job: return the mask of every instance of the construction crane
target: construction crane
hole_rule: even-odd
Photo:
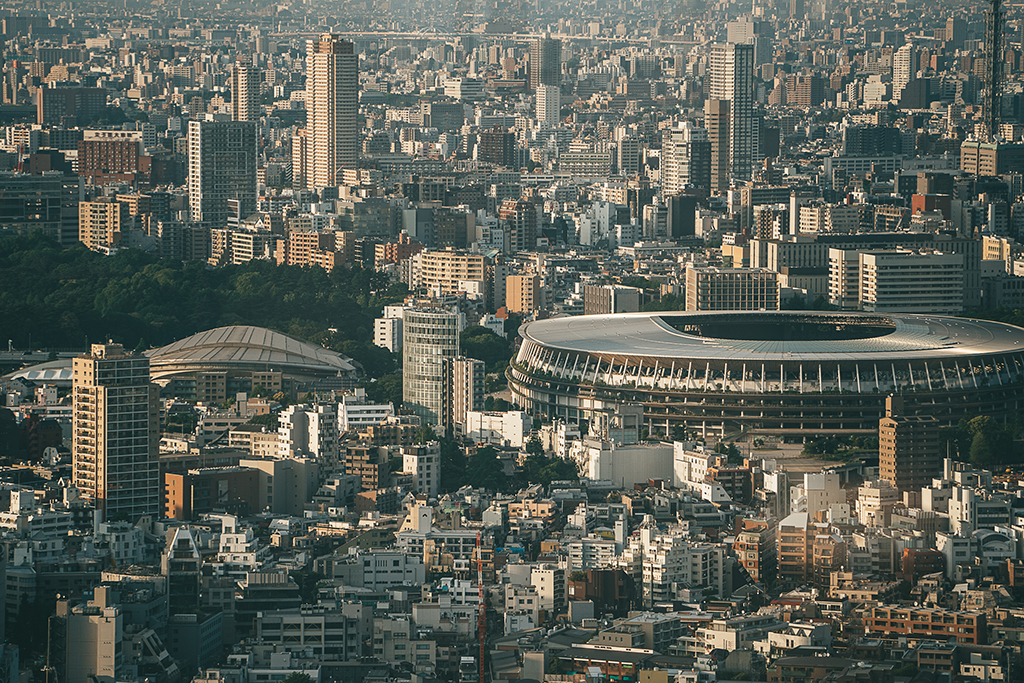
[[[479,603],[478,619],[479,661],[479,683],[484,683],[485,679],[485,666],[484,662],[486,630],[486,605],[484,593],[482,552],[482,535],[479,530],[476,535],[476,549],[477,571]]]

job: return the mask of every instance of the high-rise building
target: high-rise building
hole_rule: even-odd
[[[663,195],[668,196],[675,195],[691,185],[702,190],[706,196],[711,186],[711,146],[707,129],[695,127],[689,122],[684,122],[681,126],[665,131],[662,143],[661,178]]]
[[[1000,117],[1000,92],[1002,84],[1004,53],[1003,27],[1005,22],[1005,15],[1002,5],[1002,0],[990,0],[990,8],[986,10],[985,55],[985,66],[982,86],[983,90],[983,121],[985,141],[991,142],[998,132]]]
[[[956,49],[962,48],[963,44],[967,37],[967,23],[962,17],[949,17],[946,22],[945,29],[945,40],[950,44],[949,48]]]
[[[451,421],[448,414],[446,361],[458,356],[460,319],[458,312],[430,309],[406,309],[403,313],[403,401],[406,407],[422,418],[427,424],[446,425]]]
[[[516,167],[516,136],[514,132],[504,130],[497,126],[493,129],[480,132],[477,153],[478,160],[511,168]]]
[[[561,105],[560,88],[556,85],[539,85],[536,91],[536,118],[539,123],[553,126],[557,126],[560,120],[560,109]]]
[[[932,479],[943,476],[942,446],[939,421],[934,416],[906,415],[903,396],[892,395],[886,398],[885,416],[879,421],[879,440],[880,476],[901,491],[917,491],[931,484]]]
[[[238,200],[240,216],[247,217],[256,211],[257,183],[257,156],[256,123],[252,121],[190,121],[188,137],[189,163],[189,203],[193,222],[205,223],[215,228],[225,227],[232,212],[229,207],[229,200]]]
[[[914,77],[916,70],[914,67],[915,55],[913,43],[906,43],[896,51],[893,60],[893,89],[892,100],[897,103],[900,99],[904,89],[907,85]]]
[[[158,470],[158,392],[150,382],[149,357],[126,354],[120,344],[92,344],[90,354],[75,358],[73,364],[73,481],[83,498],[90,501],[109,519],[123,518],[134,522],[144,514],[160,515],[162,493]]]
[[[319,38],[307,41],[307,78],[306,83],[307,143],[305,176],[308,190],[342,184],[342,170],[357,168],[359,149],[358,111],[358,58],[352,43],[332,34],[322,34]]]
[[[749,44],[720,43],[712,46],[709,55],[709,100],[729,100],[729,173],[732,178],[749,179],[759,156],[759,133],[754,112],[754,86],[753,82],[754,60],[754,46]]]
[[[531,44],[530,55],[529,80],[528,87],[534,91],[542,85],[559,86],[561,77],[561,40],[551,38],[549,34],[546,34]]]
[[[730,102],[726,100],[712,99],[705,102],[705,124],[709,145],[709,175],[710,191],[724,193],[730,188],[729,169],[730,120]]]
[[[484,410],[485,392],[485,363],[480,360],[460,356],[446,362],[446,372],[448,379],[449,426],[464,425],[467,418],[467,412]]]
[[[233,64],[231,69],[232,121],[258,121],[260,117],[260,74],[258,69],[248,61],[243,61],[241,59]]]
[[[524,199],[517,200],[511,199],[505,199],[499,208],[499,220],[504,229],[508,230],[510,248],[512,252],[527,251],[535,249],[538,231],[538,206]]]

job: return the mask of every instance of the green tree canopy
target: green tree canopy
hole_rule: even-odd
[[[212,269],[202,262],[176,262],[128,248],[107,257],[78,245],[66,249],[40,234],[0,238],[0,335],[13,341],[16,348],[27,348],[31,339],[45,339],[52,347],[81,348],[89,341],[112,339],[129,348],[164,345],[204,330],[227,325],[250,325],[271,328],[330,348],[357,360],[372,378],[393,372],[398,365],[391,353],[372,344],[373,320],[385,305],[403,300],[407,287],[392,285],[385,274],[360,268],[334,268],[329,274],[322,269],[287,266],[260,260]]]
[[[464,356],[484,361],[487,372],[502,372],[511,358],[512,352],[509,341],[489,329],[479,326],[472,326],[463,331],[460,335],[460,351]]]

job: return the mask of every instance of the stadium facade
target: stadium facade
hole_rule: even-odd
[[[577,423],[626,402],[642,402],[649,433],[671,435],[680,427],[707,436],[745,432],[802,438],[824,434],[869,434],[877,432],[887,394],[903,394],[908,411],[934,416],[948,426],[963,417],[984,414],[1003,420],[1024,408],[1024,329],[1002,323],[930,315],[878,314],[827,312],[760,311],[701,313],[666,312],[564,317],[527,323],[520,330],[523,342],[507,373],[514,401],[534,415]]]

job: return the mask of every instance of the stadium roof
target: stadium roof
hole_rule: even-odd
[[[305,342],[276,331],[252,326],[230,326],[208,330],[145,353],[150,357],[153,374],[157,375],[163,370],[174,369],[179,372],[185,366],[229,368],[234,367],[260,367],[268,371],[307,371],[319,374],[327,372],[350,373],[357,370],[351,359],[323,347]]]
[[[775,311],[731,312],[658,312],[562,317],[528,323],[520,330],[524,338],[550,349],[610,356],[637,356],[671,359],[717,359],[761,362],[802,360],[817,361],[828,359],[836,361],[950,358],[1024,351],[1024,329],[1003,323],[933,315],[892,314],[888,315],[834,312]],[[824,331],[819,338],[780,339],[763,331],[771,328],[781,331],[801,325],[816,326]],[[838,329],[863,327],[866,331],[859,338],[843,338],[828,331],[833,325]],[[717,337],[706,332],[727,328],[729,337]],[[703,332],[691,332],[689,327],[706,326]]]

